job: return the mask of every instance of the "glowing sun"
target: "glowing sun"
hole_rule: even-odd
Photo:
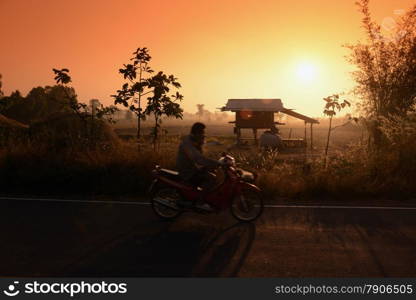
[[[305,62],[301,62],[303,63],[299,63],[296,67],[296,76],[300,81],[305,82],[309,82],[314,81],[315,78],[316,80],[317,73],[317,69],[315,65],[311,63]]]

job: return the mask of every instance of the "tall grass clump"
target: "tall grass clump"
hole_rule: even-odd
[[[242,152],[235,155],[239,167],[256,172],[258,176],[257,184],[262,188],[266,200],[270,202],[276,201],[280,198],[297,199],[333,199],[353,200],[372,197],[393,199],[398,198],[403,199],[411,197],[416,191],[416,186],[411,183],[413,176],[402,177],[403,173],[414,174],[414,165],[410,164],[406,167],[398,165],[397,153],[391,152],[380,152],[378,156],[368,150],[368,144],[362,141],[346,145],[343,150],[334,151],[328,156],[327,163],[325,154],[317,157],[309,157],[305,155],[299,155],[291,159],[284,159],[276,152]]]
[[[2,188],[2,193],[27,194],[73,195],[82,196],[101,195],[144,195],[151,181],[151,171],[158,162],[167,167],[173,167],[175,154],[170,149],[164,149],[163,156],[150,149],[138,153],[134,144],[128,143],[120,143],[117,148],[109,149],[85,149],[81,151],[68,150],[52,151],[44,145],[29,145],[0,150],[0,180]]]

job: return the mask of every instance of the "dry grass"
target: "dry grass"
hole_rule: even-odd
[[[144,141],[140,153],[134,140],[121,142],[111,149],[92,149],[71,148],[52,150],[46,144],[9,146],[0,151],[0,179],[3,193],[37,194],[90,196],[99,195],[120,195],[143,196],[151,181],[151,171],[156,163],[168,168],[174,168],[179,135],[168,135],[162,137],[157,154],[153,149],[149,141]],[[233,140],[231,136],[209,137],[206,149],[207,156],[218,158],[221,152],[226,151],[235,156],[238,166],[258,173],[258,184],[264,191],[267,200],[272,201],[278,197],[315,198],[319,197],[342,198],[377,196],[408,196],[413,194],[415,188],[412,182],[414,168],[404,168],[398,161],[397,156],[387,153],[375,155],[368,155],[366,146],[358,141],[348,144],[344,143],[341,147],[334,147],[326,168],[323,163],[323,158],[319,149],[307,154],[284,154],[272,152],[259,152],[257,148],[243,149],[232,147]],[[406,165],[414,165],[414,159]]]
[[[3,193],[8,192],[12,193],[61,194],[109,194],[113,195],[142,194],[150,184],[150,172],[157,162],[173,168],[172,161],[173,154],[169,155],[169,149],[164,149],[163,155],[155,153],[150,149],[145,149],[139,153],[134,145],[127,143],[121,143],[117,148],[106,151],[96,150],[73,151],[69,150],[56,152],[50,151],[46,148],[28,146],[4,150],[0,154],[0,179]]]

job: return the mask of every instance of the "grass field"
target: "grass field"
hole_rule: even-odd
[[[331,133],[330,145],[336,149],[343,149],[351,143],[359,142],[364,136],[363,130],[359,127],[351,124],[334,129]],[[231,144],[235,142],[235,136],[233,133],[233,125],[229,124],[220,124],[216,123],[212,124],[208,123],[206,131],[207,137],[207,141],[214,140],[218,138],[227,140],[227,144]],[[322,150],[325,145],[328,132],[328,127],[321,125],[315,125],[313,129],[313,145],[318,150]],[[282,138],[304,138],[305,134],[305,128],[299,124],[295,124],[294,126],[279,126],[280,132]],[[168,136],[179,136],[188,134],[190,129],[191,124],[184,123],[183,125],[172,125],[164,127]],[[115,129],[116,133],[122,136],[127,137],[135,138],[137,133],[135,127],[121,127],[116,124]],[[148,124],[142,128],[142,133],[147,136],[151,131],[152,128]],[[242,137],[249,138],[253,137],[251,130],[242,130]],[[310,136],[310,130],[308,125],[307,132],[307,141],[309,144]],[[264,131],[265,130],[258,130],[258,137]]]
[[[411,197],[414,188],[399,176],[387,176],[395,166],[388,166],[390,157],[382,157],[385,168],[380,168],[379,162],[368,157],[365,150],[365,139],[358,128],[351,126],[339,127],[332,132],[327,166],[324,165],[323,155],[327,132],[327,128],[317,125],[314,131],[314,149],[285,149],[281,152],[264,152],[252,143],[244,147],[236,147],[231,126],[208,125],[205,153],[211,158],[218,159],[222,152],[227,152],[236,158],[237,166],[259,174],[257,184],[263,189],[267,202],[275,202],[282,198],[301,199],[343,198],[394,197]],[[63,196],[67,197],[76,196],[91,198],[109,195],[119,197],[144,197],[152,180],[151,171],[157,163],[166,168],[174,169],[176,153],[181,137],[189,131],[189,126],[164,127],[168,130],[160,138],[159,150],[155,152],[152,146],[149,127],[144,127],[142,139],[139,152],[134,128],[116,128],[116,133],[124,138],[109,148],[70,148],[53,150],[46,144],[27,145],[4,148],[0,151],[0,179],[3,184],[2,194],[13,194]],[[290,137],[303,137],[304,127],[281,127],[282,138]]]

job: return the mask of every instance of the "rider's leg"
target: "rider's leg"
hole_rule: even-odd
[[[202,171],[193,176],[188,182],[194,186],[202,189],[197,199],[195,199],[193,203],[189,201],[184,199],[179,202],[184,207],[195,205],[194,206],[201,208],[205,210],[212,211],[211,206],[207,203],[205,201],[212,188],[216,185],[216,177],[213,173],[206,171]]]
[[[184,180],[186,183],[191,185],[195,187],[201,187],[205,177],[204,176],[203,172],[201,172],[194,174],[192,177]],[[201,202],[200,197],[201,193],[199,193],[199,197],[193,200],[183,199],[181,199],[178,203],[182,206],[186,207],[190,207],[204,202]]]
[[[201,176],[202,179],[199,185],[199,186],[202,190],[200,193],[199,198],[196,203],[195,206],[202,209],[206,211],[212,211],[214,210],[210,204],[206,202],[208,195],[216,184],[216,178],[215,174],[208,172],[204,172]]]
[[[202,188],[201,197],[202,202],[206,202],[205,201],[208,195],[215,185],[216,183],[216,178],[215,174],[212,173],[207,171],[202,174],[201,175],[202,179],[200,185],[198,185]]]

